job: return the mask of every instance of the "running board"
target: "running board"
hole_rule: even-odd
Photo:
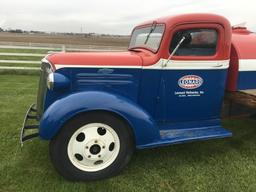
[[[144,145],[138,146],[139,149],[151,147],[154,147],[167,145],[176,144],[194,141],[201,140],[205,140],[221,138],[230,137],[232,136],[232,133],[229,131],[220,126],[211,126],[207,127],[198,128],[182,129],[176,129],[164,130],[160,131],[160,140],[156,142]]]

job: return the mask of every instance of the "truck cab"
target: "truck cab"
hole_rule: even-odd
[[[137,25],[132,32],[128,50],[124,52],[93,52],[71,53],[57,53],[46,56],[43,60],[38,91],[37,104],[30,107],[27,113],[21,133],[21,142],[25,141],[37,136],[45,140],[50,140],[50,153],[52,161],[57,171],[67,179],[84,180],[93,180],[105,178],[119,173],[128,162],[135,148],[140,149],[162,146],[198,140],[229,137],[233,134],[221,126],[220,116],[225,90],[229,88],[234,89],[232,82],[233,76],[238,73],[233,69],[229,70],[230,61],[232,29],[228,20],[221,16],[210,14],[185,14],[160,18]],[[35,117],[40,125],[29,125],[29,117]],[[36,128],[37,132],[30,135],[25,134],[28,128]]]

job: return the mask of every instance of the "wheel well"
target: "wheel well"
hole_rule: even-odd
[[[101,113],[108,114],[115,117],[116,118],[122,121],[130,131],[130,133],[133,139],[133,143],[135,144],[136,137],[135,134],[133,127],[130,123],[129,121],[119,114],[115,112],[106,110],[93,110],[89,111],[81,112],[73,116],[64,123],[65,124],[74,119],[75,118],[79,118],[77,117],[83,116],[90,113],[90,114],[97,113]]]

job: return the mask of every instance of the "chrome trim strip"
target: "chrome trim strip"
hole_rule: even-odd
[[[25,136],[25,131],[27,124],[27,120],[32,117],[29,117],[29,114],[32,113],[30,112],[34,110],[35,104],[32,104],[28,109],[25,115],[25,118],[24,118],[20,134],[20,144],[22,148],[23,146],[24,141],[28,140],[26,139],[27,140],[22,140],[25,139],[26,135]],[[29,134],[34,137],[29,138],[31,139],[34,138],[37,133],[32,133],[34,134]]]
[[[197,60],[189,61],[191,60],[186,61],[172,60],[169,61],[166,67],[163,66],[164,63],[166,63],[167,59],[160,59],[158,62],[152,65],[148,66],[127,66],[129,65],[124,66],[114,65],[116,66],[106,65],[73,65],[55,64],[55,68],[57,69],[66,68],[113,68],[136,69],[140,69],[165,70],[215,70],[228,69],[230,60]]]

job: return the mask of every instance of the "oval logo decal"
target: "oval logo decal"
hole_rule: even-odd
[[[178,80],[178,84],[181,88],[186,89],[194,89],[198,88],[203,84],[203,80],[200,76],[192,75],[187,75],[182,77]]]

